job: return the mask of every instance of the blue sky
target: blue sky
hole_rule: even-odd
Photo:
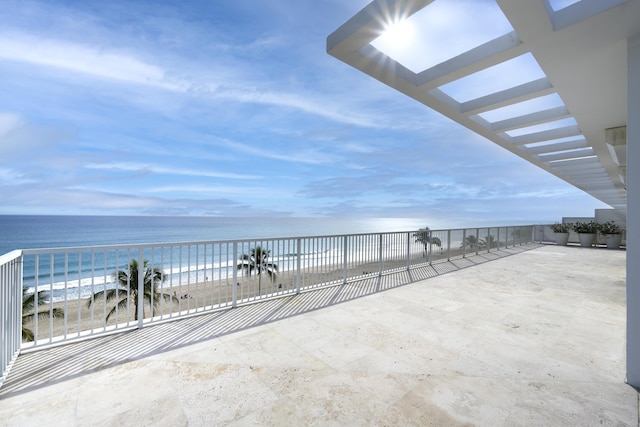
[[[56,1],[2,0],[0,8],[0,214],[208,215],[225,216],[338,216],[429,219],[429,224],[448,226],[560,220],[561,216],[589,216],[604,204],[455,123],[326,54],[325,38],[369,2],[365,0],[117,1]]]

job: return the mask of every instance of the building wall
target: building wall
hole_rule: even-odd
[[[627,185],[627,216],[632,219],[627,224],[627,337],[627,382],[636,388],[640,388],[640,261],[640,220],[640,168],[634,168],[635,163],[640,165],[640,33],[627,40],[627,84],[628,88],[627,97]]]

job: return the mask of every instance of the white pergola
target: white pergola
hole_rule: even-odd
[[[501,34],[438,62],[422,66],[411,57],[380,48],[377,43],[392,22],[401,19],[413,20],[419,26],[421,17],[433,10],[429,6],[453,0],[374,0],[327,38],[328,53],[483,136],[504,148],[597,198],[627,217],[627,383],[640,388],[640,265],[640,252],[635,243],[640,239],[640,224],[634,221],[640,213],[640,172],[626,165],[640,160],[640,10],[640,0],[585,0],[562,3],[558,0],[494,0],[511,29]],[[519,82],[505,70],[513,70],[520,62],[538,70],[529,80],[525,72]],[[455,88],[473,87],[474,83],[480,86],[479,95],[469,97]],[[427,45],[447,40],[420,40]],[[415,51],[415,57],[429,53]],[[486,85],[487,79],[497,83]]]

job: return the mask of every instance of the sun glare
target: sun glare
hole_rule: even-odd
[[[402,49],[409,45],[415,36],[415,29],[410,20],[406,19],[389,24],[384,32],[376,41],[378,43],[382,46],[387,46],[394,49]]]
[[[385,16],[387,20],[379,37],[369,43],[376,49],[413,72],[418,73],[466,52],[478,46],[509,33],[514,30],[495,0],[434,0],[426,7],[411,14],[406,10],[392,10]],[[398,1],[399,4],[412,3]]]

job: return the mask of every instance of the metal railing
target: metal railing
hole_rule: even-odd
[[[2,310],[2,355],[3,377],[20,350],[136,328],[155,323],[265,300],[445,261],[532,242],[533,226],[437,230],[325,236],[145,244],[17,250],[0,258],[0,302]],[[21,330],[27,332],[28,340],[21,342]],[[30,296],[30,304],[22,304]]]
[[[0,367],[1,371],[0,384],[1,387],[13,363],[19,354],[21,346],[22,312],[23,298],[21,252],[17,250],[4,255],[0,256]]]

